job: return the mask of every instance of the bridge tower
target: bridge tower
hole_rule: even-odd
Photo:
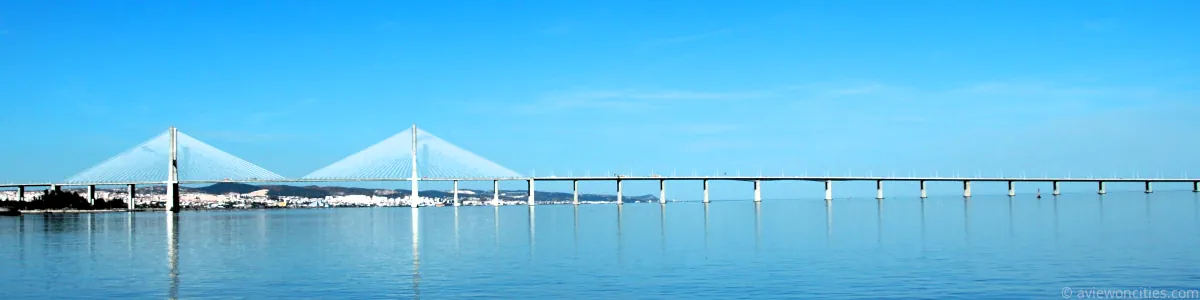
[[[167,203],[167,209],[171,212],[179,212],[181,207],[180,206],[179,183],[177,158],[177,129],[173,126],[169,128],[169,160],[168,179],[166,183]]]
[[[412,189],[410,203],[411,207],[418,208],[419,191],[418,190],[418,180],[417,157],[417,128],[414,123],[412,126],[412,162],[411,187]]]

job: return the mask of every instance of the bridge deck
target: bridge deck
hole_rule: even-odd
[[[528,180],[543,181],[654,181],[662,180],[671,181],[694,181],[707,180],[730,181],[881,181],[950,181],[959,182],[963,181],[1022,182],[1145,182],[1200,182],[1200,178],[1056,178],[1050,177],[1040,178],[1018,177],[895,177],[873,176],[618,176],[570,176],[564,177],[549,176],[543,177],[468,178],[421,178],[420,181],[524,181]],[[346,179],[301,179],[197,180],[181,180],[180,184],[242,183],[250,184],[271,183],[327,183],[350,182],[380,182],[409,181],[411,178],[368,178]],[[16,183],[0,183],[0,187],[67,186],[122,186],[131,184],[138,185],[163,185],[165,181],[141,182],[66,182],[62,183],[44,182]]]

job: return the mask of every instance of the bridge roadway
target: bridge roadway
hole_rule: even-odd
[[[459,206],[458,181],[493,181],[493,204],[500,205],[499,181],[527,181],[529,193],[525,202],[529,205],[535,205],[535,181],[573,181],[573,204],[579,204],[578,181],[614,181],[616,185],[616,204],[623,204],[623,181],[658,181],[660,189],[659,203],[666,204],[666,181],[703,181],[703,203],[709,203],[709,181],[715,180],[726,181],[744,181],[753,183],[753,197],[755,202],[761,202],[761,181],[824,181],[824,198],[827,202],[833,199],[833,183],[837,181],[876,181],[877,199],[884,199],[884,181],[912,181],[920,183],[920,198],[927,198],[926,183],[931,181],[952,182],[961,182],[963,187],[963,197],[971,197],[971,183],[976,181],[997,182],[1008,182],[1008,196],[1015,196],[1015,182],[1049,182],[1053,183],[1052,196],[1061,194],[1060,184],[1064,182],[1096,182],[1098,194],[1106,194],[1105,184],[1109,182],[1144,182],[1145,193],[1153,193],[1152,183],[1161,182],[1192,182],[1193,192],[1200,192],[1200,179],[1196,178],[1074,178],[980,177],[885,177],[865,176],[861,177],[839,176],[619,176],[595,176],[482,178],[422,178],[414,182],[411,178],[307,179],[197,180],[170,182],[91,182],[0,184],[0,187],[18,188],[18,201],[23,201],[25,188],[33,186],[46,186],[56,190],[66,186],[86,186],[89,204],[95,200],[95,191],[97,186],[123,185],[128,189],[128,202],[130,210],[134,208],[135,185],[168,185],[169,210],[178,212],[179,202],[178,193],[170,191],[183,184],[242,183],[306,183],[411,181],[416,191],[418,181],[450,181],[454,183],[453,194],[453,205]],[[412,204],[415,208],[419,203],[413,200]]]
[[[454,181],[526,181],[530,180],[541,181],[701,181],[709,180],[724,181],[810,181],[818,182],[831,181],[900,181],[917,182],[921,181],[932,182],[1021,182],[1145,182],[1158,183],[1173,182],[1177,183],[1192,182],[1200,182],[1200,178],[1128,178],[1115,177],[1104,178],[1100,177],[1090,178],[1036,177],[911,177],[867,176],[546,176],[542,177],[492,177],[470,178],[420,178],[419,181],[449,182]],[[249,179],[227,180],[180,180],[179,184],[242,183],[249,184],[274,183],[325,183],[348,182],[390,182],[411,181],[411,178],[333,178],[311,179],[306,178],[288,179]],[[46,182],[12,183],[0,183],[0,188],[27,187],[36,187],[103,186],[150,185],[162,185],[167,181],[142,181],[140,182],[64,182],[60,183]]]

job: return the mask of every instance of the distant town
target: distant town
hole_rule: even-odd
[[[412,199],[410,190],[398,189],[379,189],[327,186],[254,185],[234,183],[218,183],[209,186],[194,188],[181,187],[180,202],[184,209],[198,210],[213,209],[356,207],[411,206],[414,201],[420,206],[447,206],[453,204],[453,190],[421,190],[417,199]],[[166,207],[166,191],[164,186],[150,186],[136,189],[133,201],[136,209],[153,209]],[[493,205],[493,190],[458,189],[460,204],[466,206]],[[536,191],[536,204],[571,204],[573,199],[572,193]],[[499,194],[499,205],[527,205],[528,190],[501,190]],[[128,193],[124,188],[108,189],[97,188],[95,195],[97,199],[128,199]],[[616,195],[590,194],[579,194],[580,203],[615,203]],[[650,195],[637,196],[623,196],[624,203],[646,202],[658,202],[658,197]],[[16,190],[0,191],[0,200],[11,201],[18,199]],[[44,193],[42,190],[26,190],[24,197],[26,201]],[[84,194],[86,190],[65,189],[63,191]]]

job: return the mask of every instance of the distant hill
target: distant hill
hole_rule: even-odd
[[[273,185],[255,185],[236,183],[217,183],[210,186],[192,189],[195,191],[213,194],[227,194],[232,193],[243,194],[265,189],[269,191],[267,195],[276,196],[293,196],[315,198],[321,198],[332,195],[376,195],[376,189],[337,187],[305,186]]]
[[[217,183],[209,186],[196,188],[185,188],[184,191],[199,192],[210,194],[244,194],[264,189],[268,190],[268,195],[279,197],[288,196],[314,198],[322,198],[326,196],[357,195],[399,197],[412,194],[410,190],[402,189],[391,190],[330,186],[253,185],[238,183]],[[573,197],[573,193],[541,191],[537,191],[537,201],[570,201]],[[527,198],[527,190],[501,190],[502,200],[522,200]],[[580,201],[616,201],[616,195],[596,194],[579,194]],[[441,198],[452,198],[453,194],[449,191],[433,190],[423,190],[419,193],[424,197]],[[626,195],[623,200],[627,202],[636,202],[657,201],[658,197],[651,195],[632,196]],[[490,199],[492,194],[492,190],[468,190],[475,193],[474,197]],[[468,199],[471,195],[460,194],[461,199]]]
[[[202,192],[210,194],[227,194],[232,193],[243,194],[252,192],[263,189],[262,187],[247,184],[233,183],[218,183],[205,187],[190,189],[186,189],[195,192]]]

